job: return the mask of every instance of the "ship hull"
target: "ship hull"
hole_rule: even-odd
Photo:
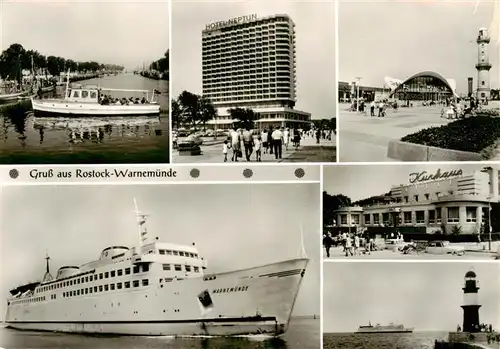
[[[368,331],[363,331],[361,330],[356,333],[371,334],[390,333],[412,333],[413,331],[413,329],[406,329],[402,330],[386,330]]]
[[[12,305],[8,307],[5,324],[13,329],[102,334],[182,336],[201,335],[226,336],[257,334],[279,335],[287,331],[296,299],[308,260],[304,259],[296,259],[254,268],[237,271],[150,285],[143,290],[134,290],[106,292],[81,297],[52,300],[28,305]],[[199,296],[207,291],[210,299],[209,305],[200,303]]]
[[[80,103],[45,100],[36,100],[32,99],[32,106],[34,111],[37,116],[54,116],[77,117],[102,116],[137,116],[160,115],[160,106],[157,104],[143,104],[119,105],[104,105],[89,103]]]

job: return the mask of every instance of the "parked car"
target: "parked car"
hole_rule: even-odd
[[[203,144],[203,140],[202,139],[199,135],[193,134],[179,140],[177,144],[193,143],[196,145],[201,145]]]
[[[465,251],[463,246],[456,245],[452,245],[449,241],[430,241],[425,251],[426,253],[433,254],[443,254],[464,255]]]

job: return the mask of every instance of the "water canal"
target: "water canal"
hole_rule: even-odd
[[[98,85],[105,88],[120,89],[149,90],[155,89],[161,93],[155,97],[160,102],[161,112],[159,117],[96,117],[78,118],[56,117],[35,117],[29,101],[6,106],[0,106],[0,164],[82,164],[105,163],[169,163],[169,131],[168,108],[169,104],[168,81],[147,79],[131,73],[124,73],[114,76],[110,76],[77,82],[83,85]],[[115,97],[143,97],[144,93],[115,91],[107,93]],[[65,86],[58,86],[56,91],[44,95],[43,98],[62,97],[65,91]]]

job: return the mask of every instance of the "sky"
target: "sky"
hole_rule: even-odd
[[[76,61],[96,61],[103,64],[118,64],[130,69],[142,66],[144,62],[151,62],[163,57],[169,46],[169,8],[167,0],[137,2],[114,0],[67,1],[57,0],[34,0],[22,1],[2,0],[0,4],[1,22],[1,33],[0,46],[2,51],[14,43],[20,43],[26,50],[33,49],[47,56],[53,55]]]
[[[411,1],[405,0],[367,1],[359,1],[339,0],[339,81],[354,82],[356,77],[362,77],[361,85],[368,86],[383,87],[385,76],[403,80],[421,71],[431,70],[439,73],[446,78],[456,79],[458,93],[467,93],[467,77],[473,77],[477,87],[477,73],[475,66],[478,60],[478,50],[476,40],[480,26],[489,28],[493,17],[493,0],[481,0],[475,14],[476,1],[448,0],[431,0]],[[489,44],[491,69],[490,76],[492,88],[499,88],[500,72],[499,67],[500,45]]]
[[[267,184],[161,185],[53,186],[18,186],[4,187],[2,197],[0,248],[0,298],[6,300],[10,289],[22,284],[42,278],[45,270],[45,255],[47,251],[51,259],[51,272],[54,277],[58,268],[65,265],[79,265],[98,259],[101,251],[108,246],[118,245],[135,246],[137,230],[133,199],[135,196],[140,210],[149,215],[148,230],[152,239],[158,236],[160,241],[190,245],[195,242],[200,254],[208,263],[208,272],[220,272],[241,269],[301,257],[301,224],[303,233],[305,252],[311,260],[300,290],[295,309],[294,315],[311,315],[320,313],[319,297],[320,287],[320,267],[319,184]],[[5,301],[0,303],[0,316],[5,315]]]
[[[464,276],[470,269],[476,273],[480,288],[478,292],[479,302],[482,306],[479,311],[479,318],[481,323],[491,324],[496,330],[500,329],[499,303],[500,295],[500,263],[458,263],[454,262],[434,263],[390,263],[386,262],[350,263],[340,263],[324,263],[323,271],[324,275],[323,328],[324,332],[355,332],[360,325],[377,324],[386,325],[391,322],[400,323],[407,327],[412,327],[417,331],[455,331],[458,325],[462,326],[463,311],[460,307],[463,303],[463,290]]]
[[[435,173],[440,168],[442,173],[447,170],[455,170],[462,169],[463,175],[467,175],[471,174],[476,170],[481,170],[485,165],[474,164],[452,163],[444,164],[420,163],[422,164],[374,165],[350,165],[324,166],[323,185],[323,190],[331,195],[342,194],[350,198],[354,201],[389,192],[392,186],[403,184],[409,184],[409,174],[426,171],[430,174]]]
[[[311,118],[315,119],[330,118],[335,116],[336,108],[335,56],[334,7],[333,1],[303,2],[280,0],[227,1],[221,2],[208,1],[202,2],[173,0],[172,5],[172,51],[171,58],[172,82],[172,95],[177,96],[184,90],[201,94],[201,34],[206,24],[250,14],[256,14],[261,17],[277,14],[288,14],[295,23],[296,41],[297,101],[295,109],[312,113]]]

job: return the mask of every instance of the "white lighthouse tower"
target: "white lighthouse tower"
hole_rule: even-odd
[[[462,306],[463,312],[463,332],[468,332],[473,333],[480,332],[479,309],[482,306],[479,304],[478,293],[479,287],[476,278],[476,274],[472,271],[468,271],[465,275],[465,281],[463,289],[464,293],[464,301]]]
[[[483,27],[479,29],[479,33],[477,38],[478,50],[478,63],[476,64],[476,68],[478,72],[477,99],[483,102],[490,99],[490,83],[489,72],[492,66],[489,62],[488,47],[490,41],[490,37],[487,29]]]

